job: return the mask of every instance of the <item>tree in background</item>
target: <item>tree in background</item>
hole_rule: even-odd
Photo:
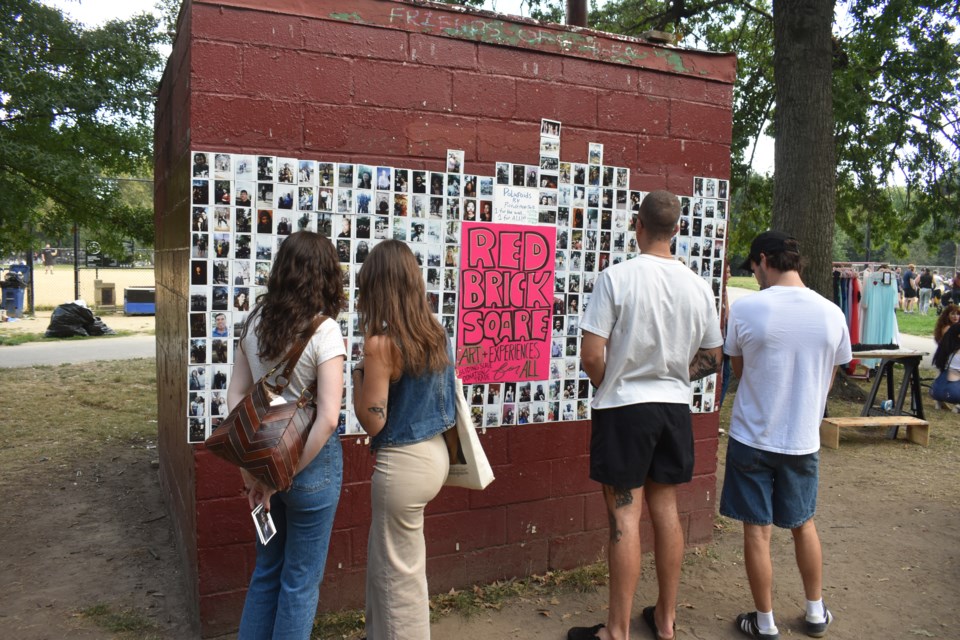
[[[811,261],[807,279],[821,292],[827,292],[833,232],[836,223],[863,248],[868,220],[873,245],[889,244],[902,252],[926,229],[932,234],[929,243],[960,240],[957,168],[960,131],[957,84],[960,77],[960,5],[954,0],[847,0],[834,4],[832,0],[772,3],[766,0],[612,0],[590,11],[589,24],[596,29],[638,37],[651,28],[676,34],[681,45],[737,53],[738,66],[734,97],[732,155],[732,212],[739,224],[760,230],[759,208],[737,212],[739,190],[759,186],[750,169],[756,140],[764,131],[776,139],[777,172],[773,212],[766,213],[774,226],[797,233]],[[531,17],[562,23],[565,3],[555,0],[524,0]],[[729,251],[745,254],[750,235],[733,229]],[[896,192],[888,188],[893,181],[906,187],[904,206],[895,202]],[[755,204],[759,199],[749,194],[741,201]],[[834,167],[833,177],[825,175],[827,164]],[[823,145],[832,139],[832,152]]]
[[[152,200],[129,196],[118,181],[104,178],[140,175],[152,162],[153,94],[162,60],[156,46],[169,36],[157,30],[158,19],[146,13],[126,21],[111,21],[96,29],[86,29],[64,17],[60,11],[33,0],[7,0],[0,9],[0,88],[0,253],[31,248],[35,232],[48,237],[66,236],[74,224],[95,232],[103,245],[117,244],[126,237],[145,244],[153,244]]]

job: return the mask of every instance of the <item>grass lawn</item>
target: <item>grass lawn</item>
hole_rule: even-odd
[[[932,337],[934,327],[938,317],[934,309],[931,308],[927,316],[916,313],[907,314],[898,309],[896,312],[897,321],[900,332],[908,335]]]
[[[759,285],[755,277],[751,275],[752,276],[731,277],[728,282],[728,287],[732,287],[759,291]]]

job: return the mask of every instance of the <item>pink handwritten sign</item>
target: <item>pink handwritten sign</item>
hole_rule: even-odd
[[[464,221],[462,225],[457,347],[457,370],[465,383],[513,382],[548,379],[555,266],[556,228],[544,226],[476,223]]]

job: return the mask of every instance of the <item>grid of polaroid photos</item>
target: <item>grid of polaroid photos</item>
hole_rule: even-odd
[[[695,273],[699,274],[710,284],[719,310],[721,301],[722,285],[725,266],[725,244],[727,221],[729,181],[714,178],[694,177],[693,197],[681,197],[681,215],[679,232],[671,241],[671,251]],[[691,411],[708,413],[715,410],[714,403],[716,393],[717,375],[712,375],[692,383]]]
[[[633,221],[644,193],[629,190],[629,169],[603,165],[603,145],[590,143],[587,164],[560,161],[560,123],[546,119],[542,122],[539,164],[496,163],[494,177],[464,173],[464,151],[448,150],[444,172],[283,157],[193,151],[192,176],[188,404],[188,442],[201,443],[227,414],[226,393],[239,336],[254,301],[265,289],[274,255],[286,237],[299,230],[312,230],[330,238],[339,254],[348,309],[338,318],[348,354],[345,372],[363,353],[355,305],[356,275],[370,251],[379,242],[392,238],[408,243],[421,266],[430,307],[452,338],[456,335],[461,224],[463,220],[494,223],[494,184],[537,188],[539,195],[538,224],[557,226],[556,270],[550,369],[548,380],[467,385],[465,391],[478,427],[588,419],[592,389],[579,361],[579,319],[589,300],[597,274],[606,267],[637,255]],[[719,299],[722,268],[727,182],[711,178],[696,178],[693,197],[684,197],[684,222],[675,244],[678,257],[711,282]],[[339,430],[343,434],[362,433],[351,407],[352,389],[344,389]],[[712,411],[712,378],[698,382],[692,402],[693,411]]]

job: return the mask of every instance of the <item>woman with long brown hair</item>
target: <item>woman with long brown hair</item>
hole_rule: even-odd
[[[933,337],[936,343],[939,343],[947,331],[954,325],[960,322],[960,306],[952,303],[946,305],[938,318],[934,328]]]
[[[455,424],[455,381],[446,332],[428,307],[422,272],[411,250],[402,242],[390,240],[375,245],[359,272],[357,307],[364,340],[364,359],[353,371],[354,407],[363,429],[372,436],[371,448],[377,455],[372,482],[372,520],[369,534],[366,587],[366,633],[369,640],[399,639],[428,640],[430,636],[423,515],[426,505],[438,494],[449,472],[449,454],[442,434]]]
[[[259,503],[272,514],[277,532],[267,545],[257,543],[256,563],[244,606],[238,640],[283,638],[308,640],[312,629],[334,517],[339,499],[342,475],[342,452],[337,430],[343,387],[344,344],[336,317],[344,306],[340,266],[334,247],[328,239],[310,231],[299,231],[285,239],[276,256],[267,285],[267,292],[259,297],[242,330],[228,393],[228,406],[232,410],[250,390],[253,384],[276,366],[300,338],[309,340],[282,394],[286,402],[297,402],[302,390],[316,382],[317,412],[290,489],[277,494],[244,469],[240,469],[251,510]]]

